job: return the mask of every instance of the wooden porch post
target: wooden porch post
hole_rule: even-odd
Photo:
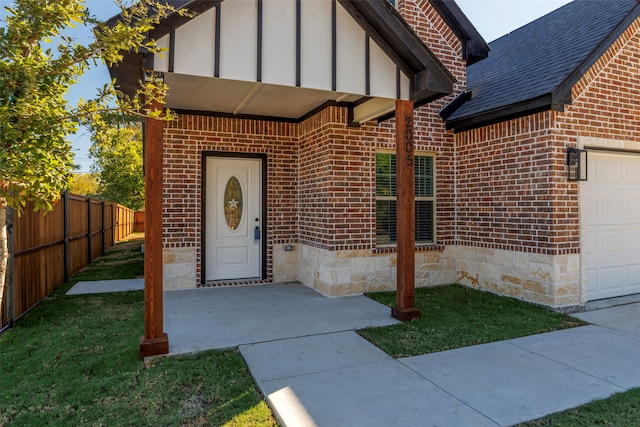
[[[413,110],[414,106],[412,101],[396,100],[396,171],[397,205],[397,303],[392,309],[392,317],[404,321],[420,317],[420,312],[415,306],[415,233],[414,156],[414,128]]]
[[[163,240],[162,200],[163,194],[162,187],[163,121],[158,119],[146,118],[144,132],[144,152],[145,198],[144,283],[145,310],[144,315],[144,335],[140,337],[140,358],[169,353],[168,335],[163,331],[163,256],[162,250]],[[162,109],[162,105],[154,101],[149,108],[153,110]]]

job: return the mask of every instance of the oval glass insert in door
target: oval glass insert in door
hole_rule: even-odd
[[[237,177],[232,176],[228,181],[225,187],[224,194],[224,214],[226,222],[231,231],[235,231],[239,226],[241,224],[243,212],[243,191],[240,182]]]

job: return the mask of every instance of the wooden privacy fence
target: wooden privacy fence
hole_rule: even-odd
[[[143,211],[136,211],[134,214],[134,232],[144,232],[145,216],[145,212]]]
[[[46,213],[33,211],[33,207],[28,204],[20,217],[9,210],[9,266],[1,310],[2,328],[11,324],[54,290],[59,284],[63,283],[117,242],[132,233],[134,228],[134,211],[118,204],[89,198],[65,192],[52,211]]]

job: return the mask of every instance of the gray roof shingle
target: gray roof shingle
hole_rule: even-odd
[[[628,20],[638,16],[640,9],[640,0],[576,0],[490,43],[489,57],[468,67],[468,88],[473,96],[446,118],[448,127],[455,127],[466,118],[468,127],[470,119],[497,111],[506,118],[514,113],[507,108],[553,93],[553,100],[548,103],[565,103],[571,93],[557,93],[585,64],[596,60],[602,53],[603,44],[610,45],[612,35],[617,38]],[[473,128],[477,126],[483,119],[475,119]]]

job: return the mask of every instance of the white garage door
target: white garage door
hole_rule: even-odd
[[[587,300],[592,300],[640,293],[640,155],[612,153],[589,151],[588,180],[581,185],[581,213],[583,235],[582,244],[582,260],[586,275]]]

